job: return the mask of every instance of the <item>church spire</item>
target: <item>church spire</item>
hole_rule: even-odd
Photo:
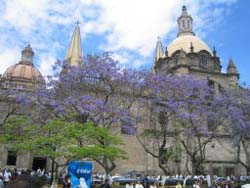
[[[193,35],[193,36],[195,35],[193,31],[193,18],[188,14],[186,6],[183,6],[182,9],[182,13],[180,17],[178,19],[179,31],[177,36],[180,37],[178,36],[185,35]]]
[[[238,74],[238,71],[235,65],[233,59],[232,61],[232,57],[231,59],[230,57],[227,69],[227,73],[230,74]]]
[[[71,40],[70,45],[67,51],[66,59],[70,65],[77,66],[81,65],[83,62],[83,57],[81,45],[81,38],[80,31],[79,22],[77,21]]]
[[[159,61],[158,60],[162,57],[163,57],[163,48],[162,43],[160,38],[159,36],[156,44],[155,57],[155,63]]]

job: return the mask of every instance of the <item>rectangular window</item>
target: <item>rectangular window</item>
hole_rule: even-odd
[[[225,170],[226,176],[230,176],[234,174],[234,168],[232,167],[229,167],[225,168]]]
[[[182,20],[182,24],[184,29],[186,29],[186,27],[185,20]]]
[[[208,130],[211,131],[215,131],[216,127],[217,128],[216,124],[216,120],[210,115],[208,115],[207,118],[207,122]]]
[[[158,123],[159,121],[160,125],[165,126],[167,126],[169,121],[168,117],[167,112],[163,111],[160,111],[158,115]]]
[[[219,167],[215,167],[211,170],[213,170],[213,175],[220,176],[221,176],[221,168]]]
[[[206,69],[208,65],[208,58],[206,54],[201,54],[200,57],[200,66],[201,68],[205,68]]]
[[[190,20],[187,20],[187,27],[190,28]]]
[[[7,164],[7,165],[11,166],[15,166],[16,164],[17,159],[17,155],[15,151],[8,151]]]

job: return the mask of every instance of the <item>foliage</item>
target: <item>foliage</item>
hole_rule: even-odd
[[[56,119],[51,121],[44,125],[40,126],[35,125],[31,126],[20,136],[19,140],[18,147],[31,152],[36,156],[42,156],[54,159],[58,157],[63,157],[67,159],[76,159],[89,158],[91,159],[95,157],[105,156],[114,157],[119,157],[123,158],[124,152],[116,147],[122,143],[119,138],[110,134],[106,128],[96,127],[91,123],[87,123],[81,124],[74,122],[68,122],[63,119]],[[105,147],[98,144],[98,139],[102,139],[105,143]]]
[[[206,158],[206,149],[209,143],[216,139],[217,133],[225,131],[229,121],[235,125],[238,120],[229,119],[228,113],[236,117],[240,116],[240,121],[245,121],[242,109],[240,114],[235,113],[242,107],[240,101],[236,106],[230,98],[225,97],[209,86],[207,79],[197,79],[191,76],[184,76],[168,75],[164,73],[155,74],[151,72],[134,70],[119,67],[117,62],[113,60],[108,52],[101,55],[87,55],[86,64],[77,67],[64,63],[62,71],[54,76],[49,77],[48,89],[36,92],[30,98],[19,97],[20,102],[34,106],[35,111],[31,115],[34,120],[42,122],[41,131],[43,126],[49,126],[49,122],[63,118],[65,122],[61,123],[64,128],[54,130],[52,125],[48,129],[52,128],[51,134],[63,132],[68,126],[63,123],[68,122],[72,123],[66,134],[72,134],[77,139],[72,142],[77,142],[79,148],[74,148],[66,156],[72,157],[91,156],[109,173],[116,167],[115,158],[123,158],[123,152],[112,147],[112,143],[116,143],[115,135],[119,133],[122,126],[126,126],[126,129],[136,132],[138,139],[145,151],[158,160],[159,167],[163,170],[165,174],[169,173],[168,162],[184,151],[192,162],[192,174],[203,173],[203,165]],[[68,137],[67,135],[59,134],[53,141],[64,144],[64,140],[60,140]],[[60,151],[67,150],[70,145],[65,145],[68,146],[54,153],[60,156]],[[86,125],[91,121],[93,124],[92,128],[88,129]],[[152,151],[152,145],[147,143],[154,143],[157,148]],[[169,137],[174,138],[174,142],[170,141]],[[75,131],[80,129],[84,134]],[[93,139],[88,141],[87,135]],[[95,152],[101,153],[99,158]],[[73,140],[69,138],[67,144]],[[173,148],[180,148],[178,152]],[[99,128],[107,128],[100,131]],[[164,159],[164,165],[160,164]],[[167,143],[178,143],[172,145]],[[77,127],[75,130],[71,127]],[[105,134],[109,133],[110,137]]]
[[[10,148],[13,150],[17,150],[18,148],[17,144],[18,145],[21,138],[25,131],[26,131],[29,129],[30,123],[27,117],[23,116],[19,115],[21,116],[12,116],[7,119],[4,125],[4,126],[1,127],[0,142],[0,143],[6,147]]]
[[[206,158],[206,149],[208,144],[214,139],[219,127],[225,120],[224,110],[222,110],[222,101],[219,95],[215,95],[215,91],[211,88],[210,88],[206,79],[197,79],[191,76],[182,76],[168,75],[161,73],[156,75],[152,74],[148,74],[144,83],[148,86],[147,95],[150,96],[144,100],[150,101],[150,112],[152,116],[150,120],[150,125],[146,125],[140,135],[138,135],[138,139],[148,153],[159,161],[163,158],[164,153],[167,151],[169,157],[165,158],[164,165],[159,164],[159,167],[163,170],[165,174],[170,173],[167,164],[169,160],[175,160],[179,158],[181,154],[180,150],[183,150],[191,160],[192,166],[192,174],[199,174],[204,172],[204,169],[202,165]],[[212,126],[208,124],[210,119],[212,119]],[[150,144],[150,141],[155,143],[153,148]],[[177,151],[172,149],[177,147],[181,149]],[[143,143],[144,138],[148,142]],[[168,144],[174,142],[174,144]]]
[[[92,122],[95,127],[104,127],[109,129],[110,133],[116,134],[119,133],[119,126],[124,125],[134,127],[139,120],[139,118],[134,116],[131,110],[137,96],[139,96],[141,91],[140,82],[145,72],[139,72],[131,70],[122,69],[118,66],[117,62],[112,59],[109,54],[105,53],[102,55],[89,55],[86,60],[87,63],[83,66],[77,67],[64,64],[62,72],[54,76],[49,78],[48,89],[39,91],[35,93],[30,97],[20,97],[20,101],[27,103],[26,101],[32,99],[32,104],[36,110],[32,115],[34,119],[41,119],[45,122],[50,119],[61,118],[61,117],[70,122],[76,122],[82,124],[88,122]],[[116,153],[115,151],[109,152],[106,148],[108,154],[103,155],[103,160],[98,157],[95,160],[102,165],[107,172],[112,171],[115,167],[115,157],[109,156],[112,152]],[[98,139],[98,143],[103,147],[108,147],[105,139],[105,143],[102,139]],[[46,118],[41,118],[42,114]],[[118,130],[115,132],[111,130],[113,130]]]
[[[1,89],[0,92],[0,103],[1,107],[0,112],[0,126],[1,128],[4,127],[8,120],[10,118],[13,116],[17,116],[22,114],[22,109],[20,105],[16,102],[16,98],[15,97],[16,95],[20,95],[21,93],[16,91],[12,89],[8,89],[8,90]]]
[[[95,126],[93,123],[88,122],[84,123],[70,122],[63,118],[51,120],[47,123],[43,125],[32,124],[29,119],[23,116],[19,116],[8,120],[3,130],[5,131],[1,134],[0,138],[3,144],[11,145],[11,149],[21,152],[27,151],[31,152],[33,156],[42,156],[52,160],[52,172],[57,172],[57,168],[59,167],[58,158],[63,157],[65,161],[86,159],[91,160],[98,160],[101,158],[106,157],[112,159],[125,159],[126,155],[124,151],[117,147],[122,144],[121,140],[116,136],[110,134],[109,129]]]
[[[237,151],[238,162],[246,169],[248,175],[249,173],[250,175],[250,93],[249,89],[246,89],[240,88],[240,90],[233,90],[225,91],[224,98],[224,103],[225,103],[229,106],[228,111],[228,125],[229,123],[228,129],[230,130],[230,134],[232,138],[233,145],[236,147]],[[243,155],[244,157],[241,156]]]

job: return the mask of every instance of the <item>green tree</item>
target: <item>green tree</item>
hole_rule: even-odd
[[[111,134],[109,129],[107,128],[96,126],[92,123],[85,123],[83,127],[80,123],[75,122],[71,124],[70,129],[67,131],[68,137],[73,139],[75,144],[76,142],[79,147],[71,147],[70,150],[71,155],[70,158],[74,158],[79,159],[86,157],[95,161],[102,166],[108,175],[111,171],[110,165],[115,165],[115,159],[126,159],[127,157],[125,152],[121,149],[116,146],[123,144],[122,143],[120,137]],[[111,162],[111,164],[108,163]]]
[[[9,120],[6,126],[5,134],[2,134],[1,140],[3,140],[5,145],[10,145],[17,150],[21,148],[22,150],[31,152],[33,156],[42,156],[50,159],[52,163],[51,167],[52,177],[52,181],[54,178],[54,172],[56,180],[58,177],[58,170],[59,166],[66,166],[70,160],[80,160],[82,159],[93,160],[103,165],[99,160],[105,158],[110,158],[114,160],[120,158],[125,159],[126,157],[125,152],[117,147],[122,144],[120,139],[116,136],[112,135],[107,128],[93,126],[95,125],[90,122],[82,123],[78,123],[74,121],[71,122],[64,119],[55,119],[50,121],[44,125],[31,124],[27,118],[19,117],[16,118]],[[108,174],[109,167],[104,164],[103,167]],[[66,161],[62,165],[58,161]],[[22,131],[10,131],[13,130],[19,130],[20,127]],[[64,158],[64,160],[57,160],[60,158]]]

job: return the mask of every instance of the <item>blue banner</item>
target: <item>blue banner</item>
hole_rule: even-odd
[[[82,161],[71,161],[68,166],[68,173],[70,176],[71,181],[73,185],[73,188],[90,188],[91,184],[91,176],[92,172],[93,164],[92,162]]]

